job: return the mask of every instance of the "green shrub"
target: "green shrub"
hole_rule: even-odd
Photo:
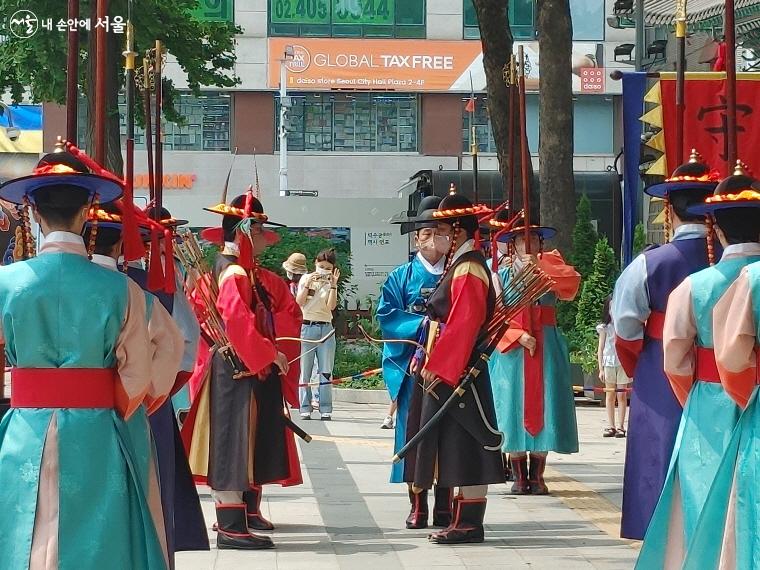
[[[381,355],[375,347],[362,341],[351,341],[339,339],[337,344],[333,374],[334,378],[341,378],[351,376],[381,367]],[[380,379],[372,380],[373,376],[340,384],[343,387],[385,387]]]

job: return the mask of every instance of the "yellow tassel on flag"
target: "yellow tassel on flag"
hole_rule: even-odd
[[[668,176],[667,172],[666,155],[663,154],[660,158],[657,159],[647,171],[647,175],[664,176]]]
[[[658,80],[653,86],[646,94],[644,98],[644,102],[660,105],[661,103],[661,92],[660,83]]]
[[[659,151],[659,152],[666,153],[665,144],[664,130],[661,130],[649,139],[646,144],[649,147]]]
[[[646,123],[658,127],[662,129],[663,125],[662,106],[656,106],[646,113],[640,118],[641,121]]]

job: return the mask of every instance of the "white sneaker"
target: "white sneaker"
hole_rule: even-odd
[[[301,413],[300,416],[302,420],[309,420],[311,419],[311,415],[310,413],[306,414],[305,413]]]
[[[384,420],[381,425],[381,429],[392,429],[394,428],[394,424],[393,417],[389,415]]]
[[[321,414],[321,418],[319,418],[323,421],[330,421],[331,419],[331,414]]]
[[[318,400],[314,399],[311,400],[311,405],[312,409],[317,410],[319,409],[319,404]]]

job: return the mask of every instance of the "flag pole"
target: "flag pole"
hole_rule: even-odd
[[[685,81],[686,59],[686,37],[687,33],[686,12],[686,8],[687,0],[678,0],[676,14],[677,61],[676,90],[676,164],[682,164],[684,161],[684,132],[685,110]]]
[[[524,226],[523,235],[526,254],[531,255],[531,237],[530,233],[531,219],[530,196],[530,158],[527,137],[526,112],[525,58],[523,45],[518,45],[518,62],[519,66],[518,83],[518,89],[521,165],[522,200]],[[529,306],[526,311],[525,327],[529,334],[533,334],[532,312]]]
[[[106,98],[107,66],[107,39],[105,27],[101,26],[95,30],[96,50],[96,70],[95,93],[95,159],[101,166],[105,168],[106,156]],[[97,0],[96,11],[98,22],[105,21],[108,11],[108,0]]]
[[[162,64],[163,48],[161,40],[156,40],[155,49],[154,78],[154,87],[156,96],[155,109],[155,178],[154,182],[155,190],[155,206],[154,211],[156,220],[160,220],[160,211],[163,205],[163,164],[161,132],[162,96]]]
[[[516,210],[515,205],[515,177],[514,173],[515,167],[515,121],[519,112],[516,98],[517,82],[516,72],[517,72],[515,55],[511,53],[508,72],[509,106],[509,122],[508,145],[509,176],[507,197],[508,203],[508,211],[511,217]]]
[[[79,68],[79,32],[77,26],[73,29],[69,28],[67,39],[68,44],[67,61],[67,90],[66,99],[67,121],[66,137],[69,142],[77,143],[78,109],[78,90]],[[68,20],[74,19],[78,21],[79,15],[79,0],[68,0]]]
[[[474,88],[472,74],[470,71],[471,94],[469,106],[470,112],[471,144],[471,151],[473,178],[474,204],[478,204],[479,200],[478,160],[478,146],[476,134],[476,128],[474,124],[475,102]]]
[[[726,45],[726,89],[725,87],[727,110],[727,171],[730,175],[733,170],[738,155],[736,115],[737,100],[736,95],[736,47],[735,24],[735,5],[734,0],[725,0],[724,32]]]

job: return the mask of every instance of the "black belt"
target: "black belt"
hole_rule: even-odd
[[[303,322],[302,320],[303,325],[311,326],[312,325],[325,325],[332,324],[329,322],[304,320]]]

